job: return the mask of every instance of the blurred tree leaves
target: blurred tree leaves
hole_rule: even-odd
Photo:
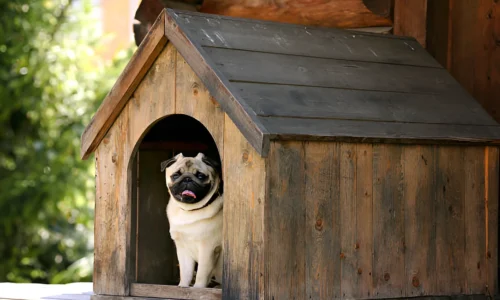
[[[83,0],[0,0],[0,281],[54,283],[63,283],[73,281],[90,281],[92,271],[94,189],[93,160],[83,161],[79,159],[80,137],[86,125],[130,57],[132,48],[112,62],[106,63],[96,55],[102,42],[91,2]]]

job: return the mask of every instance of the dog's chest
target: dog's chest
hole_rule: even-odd
[[[170,232],[172,239],[178,241],[191,242],[195,242],[208,239],[213,239],[222,238],[222,210],[220,213],[208,219],[197,220],[197,221],[187,224],[185,224],[181,218],[174,217],[170,219]]]

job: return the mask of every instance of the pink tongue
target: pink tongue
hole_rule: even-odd
[[[189,196],[193,198],[196,198],[196,196],[192,191],[186,190],[184,191],[183,191],[181,195],[184,196]]]

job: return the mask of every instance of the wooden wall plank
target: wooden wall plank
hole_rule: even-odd
[[[456,0],[441,0],[439,1],[429,1],[428,40],[428,50],[457,80],[487,111],[496,121],[500,121],[500,103],[497,98],[500,93],[500,45],[497,40],[500,35],[500,5],[497,1],[485,0],[470,1]]]
[[[356,255],[356,248],[357,238],[356,233],[357,225],[356,221],[357,215],[357,161],[356,144],[342,143],[340,145],[340,216],[341,232],[340,236],[341,250],[341,284],[342,298],[350,298],[355,294],[358,287],[356,283],[359,275],[358,271]]]
[[[374,287],[373,296],[378,298],[391,297],[400,297],[405,295],[405,267],[404,252],[405,248],[404,241],[404,209],[403,192],[404,172],[402,162],[402,146],[396,145],[376,144],[373,148],[373,245],[374,249],[373,266],[373,272]]]
[[[138,176],[139,178],[138,169],[139,155],[135,155],[132,159],[131,166],[131,203],[130,201],[131,209],[131,221],[130,244],[130,266],[128,274],[128,278],[132,281],[137,281],[137,250],[138,246],[137,241],[137,232],[138,228],[137,224],[138,210]]]
[[[487,215],[486,216],[486,224],[487,228],[486,233],[486,254],[488,267],[487,274],[487,293],[491,295],[496,295],[499,293],[498,278],[499,271],[498,264],[498,255],[499,251],[498,246],[498,240],[499,234],[498,230],[499,226],[498,220],[499,212],[499,185],[497,184],[500,180],[499,168],[499,149],[496,147],[487,147],[485,153],[485,195],[486,193],[485,202]]]
[[[341,215],[339,199],[339,148],[337,143],[310,142],[305,144],[305,194],[306,222],[305,239],[306,249],[305,253],[306,261],[306,299],[332,299],[340,297],[341,279],[340,235],[342,236],[340,228],[341,220]]]
[[[373,146],[370,144],[356,144],[356,151],[357,162],[356,169],[356,201],[357,205],[356,220],[356,242],[355,249],[357,250],[355,255],[357,262],[357,280],[352,284],[356,286],[353,290],[352,297],[361,298],[367,298],[372,297],[373,293],[373,226],[373,172]]]
[[[495,121],[483,111],[479,103],[471,100],[470,96],[457,93],[450,93],[445,98],[441,95],[417,94],[406,94],[403,98],[401,93],[374,91],[365,91],[330,88],[323,88],[288,85],[279,85],[242,82],[233,82],[234,85],[249,105],[259,116],[272,117],[287,117],[362,120],[410,122],[416,123],[498,125]]]
[[[437,295],[452,295],[465,292],[465,240],[464,208],[465,174],[463,151],[463,147],[453,146],[440,146],[437,150],[437,166],[436,174],[437,178],[436,199],[436,256]]]
[[[487,284],[486,243],[486,230],[485,191],[485,167],[484,163],[485,147],[466,147],[464,151],[465,184],[464,189],[464,211],[465,233],[465,269],[466,281],[465,292],[468,294],[476,294],[485,293],[485,288]]]
[[[129,136],[129,142],[131,147],[138,146],[137,142],[142,139],[154,123],[166,116],[173,114],[175,110],[175,72],[176,64],[175,60],[177,52],[173,45],[169,44],[165,48],[159,55],[157,59],[149,70],[143,81],[139,85],[136,91],[127,104],[125,109],[129,110],[129,114],[132,116],[126,132]]]
[[[368,62],[336,60],[310,57],[301,57],[286,55],[234,50],[219,48],[206,48],[204,49],[217,67],[229,81],[237,81],[297,85],[365,90],[401,92],[411,93],[438,94],[446,93],[456,87],[456,83],[446,70],[439,68],[416,67],[403,65],[384,64]],[[257,64],[259,68],[256,68],[256,62],[266,62]]]
[[[291,26],[278,23],[264,23],[238,19],[221,19],[217,16],[196,17],[181,12],[178,19],[190,36],[199,42],[201,46],[284,54],[339,59],[406,64],[423,66],[440,67],[414,39],[380,35],[363,32],[357,32],[327,28],[296,26]]]
[[[130,251],[130,209],[128,201],[128,194],[127,152],[123,147],[127,138],[119,133],[126,129],[128,121],[128,111],[123,111],[118,120],[105,137],[96,152],[96,194],[94,236],[94,271],[93,275],[94,291],[97,294],[128,295],[130,270],[131,262],[127,261]]]
[[[443,0],[439,1],[427,1],[427,25],[426,48],[429,53],[444,67],[449,68],[449,52],[451,43],[449,30],[450,28],[450,0]]]
[[[305,255],[306,247],[305,243],[306,213],[304,182],[304,145],[300,142],[287,142],[283,143],[273,142],[270,146],[266,167],[267,179],[265,222],[266,233],[264,242],[266,246],[264,255],[266,259],[265,270],[265,299],[306,299],[306,266]]]
[[[419,43],[424,47],[426,46],[427,14],[427,4],[428,0],[395,0],[394,7],[394,34],[399,35],[415,37]]]
[[[406,294],[407,297],[413,297],[423,295],[434,295],[436,288],[436,245],[435,196],[436,192],[435,171],[436,171],[435,146],[405,146],[403,155],[405,176],[404,181],[405,223],[405,264],[406,272],[405,276]]]
[[[136,282],[140,283],[178,285],[179,281],[179,271],[175,245],[169,234],[169,227],[168,220],[166,216],[166,208],[169,198],[168,190],[165,183],[164,173],[160,172],[160,167],[161,162],[172,157],[172,150],[143,150],[139,152],[140,157],[139,170],[138,220],[137,237],[137,273]],[[164,234],[157,234],[162,231]]]
[[[130,248],[135,245],[131,234],[132,218],[131,200],[132,186],[132,166],[133,156],[140,140],[151,125],[160,118],[174,112],[174,67],[172,56],[173,46],[168,47],[162,51],[137,88],[137,97],[133,97],[126,105],[96,150],[97,177],[96,182],[95,232],[94,290],[95,294],[128,295],[130,282],[136,279],[133,272],[135,262],[131,260],[134,251]]]
[[[500,94],[500,2],[488,0],[462,1],[452,0],[450,10],[450,32],[449,71],[468,92],[475,97],[496,120],[500,122],[500,103],[498,95]]]
[[[220,154],[223,150],[224,126],[224,112],[216,100],[211,95],[199,78],[194,72],[188,63],[184,59],[181,54],[177,52],[176,57],[176,82],[175,89],[176,99],[175,110],[177,114],[185,114],[193,117],[204,124],[207,129],[211,134],[216,143]]]
[[[226,114],[224,128],[224,140],[231,142],[223,149],[224,165],[223,163],[224,185],[224,250],[223,295],[225,299],[261,299],[264,293],[264,209],[266,198],[266,171],[265,161],[246,140],[231,119]]]
[[[158,18],[143,42],[134,54],[130,61],[101,105],[82,135],[81,142],[81,153],[82,159],[86,159],[94,151],[115,121],[116,120],[129,99],[156,59],[158,55],[163,49],[167,41],[165,34],[165,14],[163,13]]]

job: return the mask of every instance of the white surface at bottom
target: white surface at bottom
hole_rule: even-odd
[[[69,300],[90,300],[90,297],[93,293],[93,286],[91,282],[86,282],[84,283],[56,284],[51,285],[47,284],[17,283],[0,283],[0,299],[36,300],[40,299]]]

